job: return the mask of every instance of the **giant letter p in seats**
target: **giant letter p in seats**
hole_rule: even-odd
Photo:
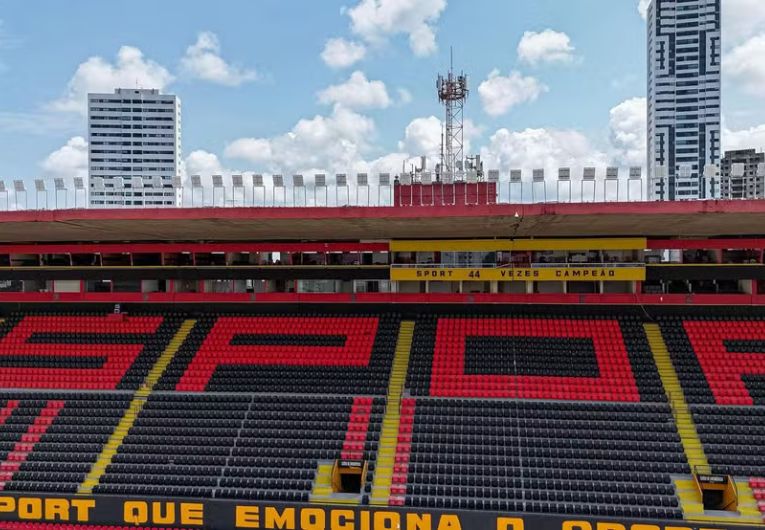
[[[176,391],[204,391],[215,375],[221,375],[220,381],[228,381],[214,386],[219,389],[266,391],[265,387],[258,388],[257,371],[274,370],[273,377],[266,378],[271,384],[275,378],[297,376],[296,370],[305,371],[312,370],[318,373],[323,369],[327,371],[327,378],[338,377],[337,373],[329,374],[330,368],[361,368],[369,366],[378,327],[378,318],[365,317],[219,317],[178,383]],[[285,381],[286,386],[295,381]],[[293,391],[309,391],[305,388]]]

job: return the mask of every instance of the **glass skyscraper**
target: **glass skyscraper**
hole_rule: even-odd
[[[705,168],[720,164],[721,152],[720,138],[721,94],[721,0],[652,0],[648,13],[648,87],[648,131],[647,160],[649,195],[653,200],[687,200],[709,198],[719,195],[719,185],[715,179],[705,179]]]

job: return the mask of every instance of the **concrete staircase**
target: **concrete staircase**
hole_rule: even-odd
[[[400,411],[401,399],[410,357],[414,328],[414,321],[403,321],[400,327],[390,379],[387,397],[386,407],[381,430],[376,468],[374,473],[370,498],[370,503],[374,505],[388,505],[392,481],[400,421]]]

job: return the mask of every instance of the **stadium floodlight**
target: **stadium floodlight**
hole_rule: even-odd
[[[571,184],[571,172],[570,168],[566,167],[562,167],[558,169],[558,178],[556,183],[556,187],[557,201],[561,203],[560,190],[561,186],[567,186],[568,190],[568,201],[566,202],[571,202],[572,195]]]
[[[226,197],[224,184],[222,175],[216,174],[218,175],[212,175],[212,207],[216,206],[216,190],[222,190],[223,200],[222,206],[226,207],[225,206]]]
[[[242,174],[231,175],[232,183],[232,202],[233,206],[236,206],[236,194],[237,190],[241,190],[242,200],[242,204],[244,207],[246,200],[246,195],[244,185],[244,180]]]
[[[272,177],[273,193],[272,191],[273,201],[273,206],[277,206],[276,199],[276,192],[277,188],[282,188],[283,200],[282,202],[285,207],[286,205],[286,189],[284,185],[284,180],[283,175],[279,174],[273,174]]]
[[[510,172],[508,187],[508,201],[513,204],[513,187],[516,186],[520,189],[518,200],[519,204],[523,202],[523,184],[522,180],[523,172],[521,169],[511,169]]]
[[[541,184],[543,192],[543,202],[547,203],[546,192],[546,188],[545,173],[544,169],[538,168],[532,170],[532,203],[536,203],[536,197],[535,192],[536,184]]]
[[[304,206],[305,206],[307,201],[306,194],[304,178],[302,174],[296,174],[292,176],[292,182],[293,188],[292,192],[293,198],[293,206],[297,206],[296,199],[296,190],[301,189],[303,190]]]
[[[467,205],[471,204],[478,205],[480,201],[479,197],[479,190],[480,186],[476,169],[468,169],[464,171],[465,181],[464,204]],[[475,202],[468,201],[471,196],[469,189],[469,184],[475,184]]]
[[[255,190],[259,188],[262,190],[263,201],[263,205],[265,208],[266,200],[266,193],[264,181],[262,174],[252,174],[251,177],[253,204],[253,208],[255,205]]]
[[[325,200],[324,205],[328,205],[328,190],[326,180],[326,174],[319,173],[314,175],[314,205],[318,207],[317,195],[317,191],[320,187],[324,189]]]
[[[487,180],[488,184],[486,187],[486,204],[495,204],[497,200],[498,189],[500,177],[499,170],[492,169],[487,172]],[[493,183],[494,193],[492,198],[490,191]]]
[[[407,187],[409,194],[409,203],[407,206],[413,206],[413,196],[412,175],[409,173],[402,173],[399,177],[399,186],[395,188],[398,192],[399,206],[405,206],[403,194],[404,190],[403,185]]]
[[[356,205],[359,206],[359,188],[363,187],[367,187],[367,201],[366,205],[369,206],[370,198],[370,193],[368,177],[367,173],[358,173],[356,176]]]
[[[627,197],[628,201],[631,201],[631,192],[634,183],[638,183],[638,185],[640,196],[640,201],[644,200],[643,199],[642,172],[642,167],[638,166],[634,166],[629,168],[629,173],[627,186]]]
[[[348,185],[347,176],[348,175],[340,173],[341,174],[336,174],[336,205],[338,206],[340,205],[339,200],[339,189],[342,187],[346,188],[347,203],[350,203],[349,189]]]
[[[5,196],[5,202],[6,206],[5,209],[6,211],[10,209],[9,206],[9,192],[7,188],[4,180],[0,179],[0,194],[6,195]]]
[[[25,199],[25,210],[28,206],[28,199],[25,184],[23,180],[14,180],[13,182],[14,186],[14,190],[16,202],[16,209],[20,208],[19,207],[19,194],[23,192]]]
[[[177,199],[180,192],[180,206],[183,207],[184,205],[184,190],[182,178],[180,175],[172,176],[171,182],[171,186],[175,193],[175,198]]]
[[[382,207],[382,200],[381,187],[387,187],[389,192],[388,195],[388,203],[392,203],[392,191],[390,175],[389,173],[378,173],[378,204]]]
[[[603,189],[603,201],[606,202],[607,201],[609,182],[616,186],[616,193],[615,197],[618,202],[619,196],[619,167],[606,167],[606,175],[604,184]]]
[[[587,202],[585,199],[585,187],[590,188],[591,186],[592,196],[592,202],[595,202],[596,198],[596,167],[584,167],[582,174],[582,180],[580,186],[580,196],[582,202]]]
[[[45,181],[42,179],[34,179],[35,191],[35,209],[40,209],[38,202],[39,197],[40,193],[43,193],[45,198],[45,204],[44,209],[47,209],[48,207],[47,189]]]
[[[653,190],[654,195],[658,195],[658,200],[664,200],[668,187],[668,169],[666,165],[658,164],[654,166],[652,178],[650,180],[649,185]]]
[[[195,198],[197,190],[201,190],[202,198],[202,204],[204,207],[205,198],[205,194],[201,176],[199,175],[191,175],[191,187],[192,203],[192,207],[196,206],[195,205]]]
[[[146,206],[146,202],[144,196],[144,182],[142,178],[138,176],[133,176],[128,179],[129,184],[127,185],[123,184],[123,188],[131,188],[129,193],[132,197],[132,203],[134,207],[138,200],[139,192],[140,190],[140,198],[142,206]],[[128,192],[125,192],[124,196],[128,197]]]
[[[510,182],[513,183],[521,183],[522,181],[522,170],[518,169],[514,169],[510,171]]]
[[[721,184],[718,180],[719,170],[716,164],[706,164],[703,171],[704,179],[704,186],[708,197],[713,198],[717,195],[716,191],[717,187]]]
[[[432,172],[423,169],[420,173],[420,181],[419,194],[420,206],[426,205],[424,202],[425,186],[429,186],[430,196],[430,201],[429,206],[433,206],[435,201],[435,189],[432,185]]]
[[[54,205],[57,210],[58,208],[58,198],[59,192],[64,191],[65,202],[64,206],[66,209],[67,203],[67,190],[65,182],[63,178],[54,178]]]
[[[84,197],[85,201],[84,201],[87,206],[87,191],[85,187],[84,177],[73,177],[74,189],[74,204],[75,210],[78,206],[78,192],[81,192]]]
[[[760,177],[765,178],[765,163],[758,163],[757,169],[756,172],[757,176]]]

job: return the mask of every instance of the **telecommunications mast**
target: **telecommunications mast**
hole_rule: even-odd
[[[455,180],[462,171],[464,159],[463,145],[464,141],[463,128],[463,110],[468,94],[467,76],[462,73],[456,77],[453,70],[453,57],[452,55],[449,73],[445,76],[439,75],[437,79],[437,89],[439,101],[445,106],[445,124],[441,155],[441,175],[448,175]]]

